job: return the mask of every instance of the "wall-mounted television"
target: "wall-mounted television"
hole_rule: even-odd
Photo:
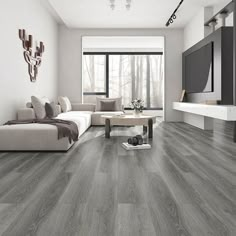
[[[212,42],[208,44],[195,51],[190,54],[186,55],[184,59],[185,61],[185,65],[184,69],[185,75],[185,82],[184,86],[186,91],[186,93],[196,93],[213,92],[213,84],[214,74],[213,63],[214,59],[213,52],[213,42]]]

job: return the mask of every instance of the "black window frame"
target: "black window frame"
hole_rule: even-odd
[[[163,55],[163,52],[83,52],[83,55],[95,55],[93,56],[100,55],[104,55],[105,57],[105,62],[106,66],[105,71],[106,69],[105,78],[106,76],[105,81],[106,84],[105,89],[107,91],[103,92],[83,92],[83,95],[87,96],[92,95],[98,95],[102,96],[103,95],[107,97],[105,98],[109,98],[109,56],[112,55]],[[163,108],[153,107],[145,107],[144,110],[163,110]],[[127,107],[123,108],[126,110],[131,110],[131,108]]]

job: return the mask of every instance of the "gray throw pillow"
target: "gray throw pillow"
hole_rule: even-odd
[[[96,100],[96,111],[101,111],[101,101],[115,101],[115,111],[122,111],[122,99],[121,97],[115,98],[103,98],[97,97]]]
[[[50,102],[52,103],[46,103],[45,105],[46,117],[49,118],[53,118],[57,116],[56,106],[54,102]]]
[[[101,111],[115,111],[116,109],[116,101],[112,100],[102,100],[104,101],[100,101]]]

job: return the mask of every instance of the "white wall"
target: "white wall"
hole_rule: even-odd
[[[68,96],[73,102],[81,102],[82,98],[82,37],[85,36],[165,36],[165,117],[166,121],[181,121],[182,117],[180,113],[172,110],[172,101],[178,101],[180,97],[182,88],[182,62],[183,40],[183,30],[179,29],[102,29],[69,29],[64,26],[60,26],[59,31],[59,94]]]
[[[191,47],[192,46],[197,43],[212,32],[210,27],[206,27],[205,28],[204,23],[213,16],[213,7],[202,7],[199,11],[190,21],[185,27],[184,30],[184,51]]]
[[[0,12],[0,27],[1,31],[0,44],[0,53],[1,51],[0,63],[0,123],[6,122],[8,120],[16,118],[16,112],[19,107],[24,107],[26,102],[30,100],[31,95],[47,96],[52,99],[56,98],[58,87],[58,54],[58,26],[56,22],[48,12],[43,7],[40,0],[23,0],[17,1],[13,0],[1,1]],[[23,48],[20,40],[18,36],[18,29],[25,28],[29,34],[32,34],[35,40],[43,41],[45,45],[45,52],[42,58],[42,64],[39,70],[38,78],[36,83],[31,83],[27,70],[27,64],[24,60],[23,55]]]
[[[184,30],[184,51],[188,49],[208,35],[208,34],[212,32],[212,30],[208,27],[204,27],[204,23],[228,4],[232,0],[225,0],[220,3],[221,4],[214,5],[210,7],[201,8],[199,11],[185,27]],[[226,26],[233,26],[233,13],[231,13],[226,19]],[[219,19],[217,24],[216,29],[220,27],[221,27],[221,20]]]
[[[233,0],[221,0],[219,4],[214,5],[213,8],[214,14],[216,14],[217,13],[229,3]]]
[[[226,25],[229,26],[233,26],[234,25],[233,21],[234,23],[234,13],[231,13],[226,19]]]
[[[204,38],[204,8],[202,8],[192,19],[186,26],[184,29],[184,51],[186,50]]]

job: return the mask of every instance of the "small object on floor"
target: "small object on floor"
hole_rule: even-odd
[[[140,150],[151,149],[151,145],[149,144],[144,144],[135,146],[126,142],[124,143],[122,143],[122,147],[126,149],[127,150]]]
[[[127,143],[134,146],[141,145],[144,143],[143,140],[142,136],[140,135],[136,135],[136,136],[129,138],[127,142],[129,142]]]

